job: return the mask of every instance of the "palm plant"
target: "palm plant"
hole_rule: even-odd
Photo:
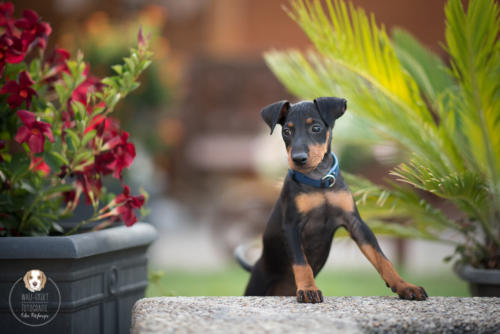
[[[346,175],[362,213],[371,223],[404,235],[455,243],[460,260],[476,267],[500,269],[500,45],[499,34],[500,26],[499,7],[494,0],[471,0],[465,10],[460,0],[449,0],[445,7],[446,21],[446,49],[451,63],[447,67],[439,57],[429,51],[408,33],[397,30],[390,39],[383,26],[376,25],[374,16],[341,1],[315,1],[292,0],[288,13],[305,32],[316,49],[307,52],[293,51],[272,51],[265,54],[266,63],[283,84],[296,96],[310,99],[319,96],[340,96],[347,97],[351,113],[370,122],[384,138],[393,141],[410,154],[409,158],[390,172],[396,180],[387,181],[383,187],[357,176]],[[451,203],[460,213],[460,217],[452,219],[426,199],[433,195]],[[444,238],[442,230],[458,231],[464,238]],[[401,224],[389,223],[395,219]]]

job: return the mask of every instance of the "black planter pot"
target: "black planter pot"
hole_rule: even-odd
[[[454,268],[458,276],[469,283],[469,289],[472,296],[487,297],[500,297],[500,270],[488,269],[477,269],[469,265],[457,264]]]
[[[69,236],[31,237],[12,237],[0,238],[0,333],[129,333],[130,327],[131,310],[135,301],[143,297],[148,283],[146,250],[156,237],[156,231],[150,224],[137,223],[129,228],[123,226]],[[44,286],[41,291],[31,291],[27,288],[34,286],[24,282],[25,274],[32,269],[38,269],[45,274],[45,282],[37,286]],[[25,276],[37,277],[37,272],[31,272]]]

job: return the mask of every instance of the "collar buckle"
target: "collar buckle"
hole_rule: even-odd
[[[321,180],[321,184],[324,185],[326,184],[327,186],[327,188],[329,188],[333,187],[336,182],[336,178],[335,176],[331,174],[326,174]]]

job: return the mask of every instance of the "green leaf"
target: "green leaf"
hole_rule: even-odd
[[[72,89],[74,88],[74,84],[73,86],[74,81],[72,75],[69,74],[63,71],[62,73],[62,77],[65,84],[67,88],[71,90]],[[69,61],[68,64],[70,63]]]
[[[73,162],[74,166],[75,166],[84,161],[87,161],[93,159],[93,153],[90,151],[85,151],[78,153],[75,157]]]
[[[127,66],[127,70],[131,72],[134,72],[135,70],[135,63],[132,59],[131,57],[126,57],[128,58],[124,58],[124,62],[125,62]]]
[[[43,154],[43,159],[49,166],[53,171],[58,171],[62,165],[69,165],[69,163],[67,159],[58,152],[56,151],[45,151]]]
[[[64,130],[67,136],[67,140],[68,142],[68,139],[71,144],[73,149],[76,150],[80,145],[80,139],[78,135],[74,132],[74,130],[68,128]]]
[[[22,178],[29,170],[30,161],[28,157],[26,155],[22,154],[15,154],[12,158],[11,162],[8,167],[11,173],[12,173],[11,182],[14,183],[18,182],[18,180]]]
[[[397,56],[403,66],[411,75],[427,98],[429,102],[433,103],[437,100],[438,96],[442,94],[448,89],[454,86],[454,82],[447,69],[443,61],[436,55],[422,45],[410,34],[400,29],[393,29],[393,40]]]
[[[29,72],[31,77],[35,82],[39,80],[39,75],[41,72],[41,63],[40,59],[36,59],[36,58],[32,60],[29,67],[31,67],[30,68]]]
[[[93,139],[94,139],[97,134],[97,132],[96,130],[92,130],[84,134],[84,135],[81,142],[82,147],[84,147]]]
[[[122,65],[116,65],[112,66],[112,69],[118,74],[122,74]]]
[[[451,72],[460,85],[454,100],[459,123],[461,128],[457,135],[461,137],[462,150],[471,162],[471,165],[477,172],[487,174],[488,186],[498,209],[500,206],[500,80],[498,80],[500,69],[500,10],[498,3],[492,0],[477,0],[469,1],[467,11],[465,12],[461,0],[450,0],[445,7],[445,13],[447,20],[445,36],[447,45],[447,50],[451,58]],[[498,218],[498,213],[493,210],[489,213],[491,222]]]
[[[64,228],[59,224],[55,222],[53,222],[52,225],[52,229],[57,232],[61,234],[64,233]]]
[[[446,228],[455,228],[456,226],[454,222],[446,217],[441,210],[435,208],[410,189],[398,185],[393,182],[389,182],[390,188],[376,185],[366,179],[359,176],[355,176],[344,172],[343,176],[353,190],[353,195],[357,203],[360,207],[361,214],[366,218],[369,223],[371,220],[380,221],[386,219],[393,219],[397,218],[407,224],[411,224],[411,228],[417,228],[421,237],[425,235],[427,239],[435,238],[435,232],[440,231]]]
[[[75,189],[75,186],[71,184],[59,184],[61,185],[52,186],[46,189],[44,192],[45,195],[49,195],[57,193],[61,193],[73,190]]]
[[[56,93],[57,94],[59,99],[59,103],[63,106],[65,106],[66,102],[68,99],[70,95],[67,88],[62,84],[55,83],[54,86]]]
[[[75,115],[75,119],[78,121],[86,120],[87,118],[87,111],[85,105],[78,101],[72,101],[71,103],[73,111]]]

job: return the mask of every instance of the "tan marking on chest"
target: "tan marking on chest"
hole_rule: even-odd
[[[325,193],[326,199],[328,203],[332,206],[340,208],[347,212],[353,212],[354,210],[354,203],[352,197],[352,195],[347,191],[340,191],[336,192],[329,192]]]
[[[303,193],[296,196],[295,201],[298,211],[302,214],[306,214],[312,210],[325,204],[325,199],[324,195],[318,192],[313,193]]]

